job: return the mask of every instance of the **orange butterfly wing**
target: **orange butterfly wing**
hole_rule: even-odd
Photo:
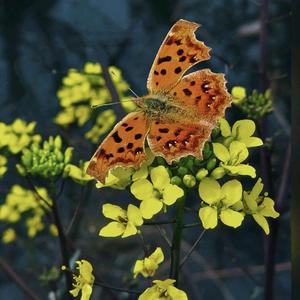
[[[163,156],[170,165],[172,161],[188,155],[192,155],[200,159],[202,158],[202,149],[206,140],[208,139],[211,132],[211,127],[203,125],[190,124],[161,122],[158,121],[151,124],[150,130],[147,139],[150,148],[155,155],[159,156]]]
[[[170,30],[162,44],[157,54],[149,74],[147,82],[147,87],[150,93],[155,93],[164,91],[168,91],[175,86],[185,72],[194,65],[210,58],[209,53],[210,48],[204,45],[204,43],[197,40],[194,33],[196,29],[201,25],[188,21],[180,19],[182,20],[177,21]]]
[[[110,169],[120,166],[132,166],[137,169],[139,168],[142,162],[147,159],[144,146],[145,138],[149,130],[149,126],[146,118],[143,112],[134,112],[129,114],[118,123],[116,124],[114,128],[104,140],[95,153],[92,158],[87,169],[87,173],[103,183],[107,174]]]
[[[227,91],[225,84],[226,82],[223,74],[212,73],[209,69],[204,69],[184,76],[181,80],[169,93],[176,99],[174,101],[181,107],[195,113],[195,118],[209,123],[213,126],[215,126],[218,119],[225,114],[225,109],[231,105],[231,96]]]

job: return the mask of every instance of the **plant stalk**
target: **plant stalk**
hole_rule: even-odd
[[[183,219],[184,215],[185,197],[184,195],[183,197],[177,200],[176,209],[176,222],[174,226],[174,231],[171,250],[171,261],[170,274],[170,278],[175,279],[176,281],[175,286],[178,286],[178,282],[180,265],[180,254],[181,248],[182,232],[184,224]]]

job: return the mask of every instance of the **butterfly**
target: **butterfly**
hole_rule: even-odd
[[[135,99],[137,110],[128,114],[118,123],[103,141],[89,162],[87,173],[103,183],[109,170],[118,167],[133,167],[137,170],[147,158],[145,150],[145,140],[155,156],[162,156],[170,164],[184,156],[191,155],[201,159],[204,143],[208,140],[212,130],[216,125],[219,118],[224,115],[226,109],[231,103],[231,95],[227,92],[224,74],[214,73],[208,69],[199,70],[183,76],[187,70],[198,63],[210,59],[209,48],[202,42],[197,40],[194,33],[200,25],[196,23],[180,19],[171,28],[163,42],[156,56],[150,71],[147,82],[148,95]]]

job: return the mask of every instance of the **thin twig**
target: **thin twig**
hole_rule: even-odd
[[[199,222],[194,222],[196,223],[192,223],[186,224],[182,227],[185,228],[197,227],[203,224]]]
[[[204,229],[199,236],[192,246],[188,253],[186,255],[182,260],[180,263],[179,268],[182,268],[185,263],[190,256],[193,252],[203,237],[205,232],[207,231]]]
[[[86,188],[86,184],[85,186],[81,186],[80,193],[79,201],[78,202],[72,217],[70,222],[69,223],[68,227],[67,225],[66,235],[69,235],[73,226],[74,223],[79,213],[79,212],[84,200],[84,192]]]
[[[145,257],[148,257],[149,255],[149,253],[148,248],[143,235],[141,231],[139,233],[140,240],[141,239],[144,252]]]
[[[40,300],[40,299],[32,290],[28,285],[12,268],[4,259],[0,258],[0,266],[6,273],[20,288],[26,296],[28,299],[33,300]]]
[[[159,221],[149,222],[144,222],[143,225],[158,225],[169,224],[173,224],[177,221],[175,220],[167,220],[163,221]]]
[[[158,225],[155,226],[156,228],[159,232],[163,238],[166,242],[169,247],[171,247],[172,244],[170,240],[166,234],[165,230]]]
[[[123,288],[121,288],[117,287],[102,283],[103,282],[96,281],[95,280],[94,285],[99,286],[105,289],[108,289],[120,292],[125,292],[131,294],[140,294],[143,292],[138,290],[134,290]]]

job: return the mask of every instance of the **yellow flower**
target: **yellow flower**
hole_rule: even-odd
[[[205,229],[212,229],[216,227],[218,223],[218,217],[225,225],[236,228],[241,225],[244,218],[244,214],[235,210],[236,207],[240,208],[239,202],[241,202],[242,194],[242,186],[240,182],[236,180],[231,180],[227,182],[221,187],[219,183],[215,180],[211,178],[204,178],[199,185],[199,194],[202,199],[205,202],[201,204],[204,206],[200,208],[199,212],[199,216]]]
[[[167,300],[188,300],[187,294],[183,291],[173,286],[173,285],[176,281],[177,280],[167,279],[163,281],[159,280],[155,280],[153,281],[154,285],[152,287],[148,288],[139,296],[138,300],[160,300],[158,299]]]
[[[103,215],[108,218],[114,220],[105,226],[100,230],[99,235],[105,237],[116,237],[120,236],[123,238],[125,238],[138,233],[138,229],[136,228],[143,224],[143,219],[140,210],[135,206],[131,204],[128,205],[127,211],[118,206],[110,204],[103,204],[102,209]]]
[[[256,176],[256,170],[251,166],[247,164],[241,164],[248,156],[249,152],[245,144],[238,141],[234,141],[230,143],[228,150],[222,143],[213,143],[213,151],[216,157],[221,161],[220,166],[231,175],[247,175],[253,178],[257,177]]]
[[[88,261],[84,260],[79,260],[81,261],[76,261],[79,274],[77,275],[73,275],[74,284],[73,282],[74,289],[73,289],[69,292],[71,293],[73,297],[77,297],[80,291],[81,291],[81,300],[89,300],[91,296],[92,292],[92,289],[95,278],[93,274],[92,275],[93,268],[91,264]]]
[[[158,269],[159,265],[164,259],[164,255],[162,249],[158,246],[155,251],[148,257],[142,260],[137,260],[133,269],[134,277],[135,278],[140,274],[141,274],[145,277],[150,277],[154,276],[157,269]]]
[[[141,200],[140,208],[143,218],[147,219],[151,219],[154,215],[161,211],[164,205],[171,205],[175,203],[177,199],[181,198],[184,194],[184,190],[174,184],[170,184],[170,177],[167,170],[164,166],[159,166],[154,168],[150,172],[150,176],[152,183],[147,179],[142,178],[134,182],[131,186],[131,192],[137,199]]]
[[[246,209],[246,213],[251,214],[257,223],[264,231],[268,235],[270,231],[268,223],[266,217],[276,218],[279,217],[279,213],[275,211],[274,206],[274,201],[270,198],[266,196],[259,196],[263,189],[263,184],[261,178],[259,178],[254,186],[250,192],[243,192],[243,199],[245,203]]]
[[[7,163],[7,158],[4,156],[0,155],[0,180],[5,173],[6,173],[7,169],[6,165]]]
[[[13,228],[9,228],[5,230],[2,235],[2,242],[6,244],[13,243],[11,242],[15,241],[16,237],[16,233],[14,229]]]
[[[73,165],[74,164],[69,164],[65,167],[64,172],[64,176],[67,176],[74,180],[76,182],[82,185],[83,185],[92,180],[94,178],[86,174],[86,170],[89,163],[88,161],[86,162],[80,162],[79,166]]]
[[[232,127],[232,130],[227,120],[223,118],[219,119],[221,133],[224,138],[225,138],[224,143],[227,147],[231,142],[235,140],[241,142],[245,144],[247,148],[253,147],[257,147],[263,145],[263,141],[259,138],[257,137],[253,137],[254,132],[255,134],[256,127],[255,122],[247,119],[243,120],[236,121]]]

